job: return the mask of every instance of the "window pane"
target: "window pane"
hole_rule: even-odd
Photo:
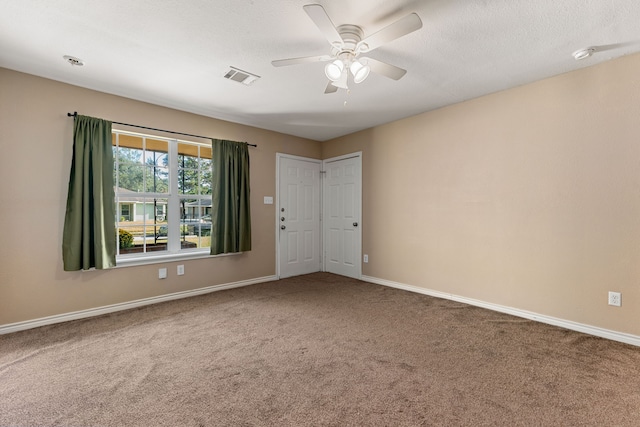
[[[141,232],[141,228],[137,226],[129,226],[125,227],[121,227],[118,229],[119,237],[119,254],[141,253],[144,249],[142,243],[143,241]]]
[[[210,210],[211,204],[211,200],[189,199],[181,199],[180,207],[181,209],[181,237],[183,249],[210,247],[211,221]]]
[[[169,172],[168,168],[164,167],[155,167],[154,170],[154,176],[157,183],[155,189],[152,191],[156,192],[169,193]]]
[[[206,247],[210,247],[211,237],[211,229],[212,225],[211,218],[211,208],[212,204],[211,199],[201,199],[200,202],[201,220],[199,228],[200,234],[199,245],[198,247],[202,248]]]
[[[180,194],[189,194],[198,195],[203,194],[207,195],[211,194],[211,169],[212,165],[211,158],[212,151],[210,147],[180,143],[178,145],[178,164],[179,172],[178,185]]]
[[[205,195],[211,195],[212,179],[212,161],[208,159],[200,159],[200,167],[201,165],[200,174],[200,194]]]
[[[118,229],[119,239],[119,243],[118,247],[119,249],[119,253],[127,253],[133,249],[134,245],[134,235],[131,228],[127,227],[121,227]]]
[[[146,169],[145,184],[146,182],[146,192],[161,193],[169,193],[169,170],[165,167],[147,166]]]
[[[147,138],[145,141],[145,163],[153,165],[153,164],[167,166],[168,164],[168,141],[164,141],[151,139]]]
[[[154,203],[155,215],[155,223],[158,224],[162,223],[166,224],[167,217],[167,213],[168,199],[156,198]]]
[[[200,219],[199,208],[199,199],[181,199],[180,206],[181,219],[186,222],[192,221],[196,221]]]
[[[143,151],[140,149],[121,147],[118,150],[118,161],[122,164],[138,164],[142,163],[143,159]]]
[[[157,243],[158,242],[164,240],[166,241],[168,238],[168,227],[165,222],[165,224],[163,225],[158,225],[154,226],[154,230]]]
[[[153,207],[152,209],[155,213],[154,221],[147,226],[154,237],[153,244],[158,245],[165,244],[165,250],[168,237],[167,211],[168,207],[168,199],[158,198],[153,199]]]
[[[201,199],[200,203],[201,207],[202,216],[201,219],[206,222],[211,222],[211,213],[212,201],[209,197],[209,199]]]
[[[168,199],[158,198],[146,198],[144,201],[144,207],[142,208],[144,212],[144,217],[143,221],[145,252],[167,251],[167,233],[168,235],[166,216]]]
[[[190,194],[194,195],[198,194],[198,186],[199,178],[197,169],[178,169],[178,188],[180,194]]]
[[[198,248],[210,247],[211,235],[211,222],[207,223],[201,223],[196,226],[192,241],[196,244]]]
[[[143,165],[129,164],[121,164],[119,166],[117,180],[117,185],[120,189],[124,189],[133,192],[144,192],[144,178],[145,168]]]
[[[178,166],[179,168],[190,169],[197,169],[198,167],[198,157],[194,156],[179,154],[178,157]]]
[[[199,162],[200,166],[200,168],[204,173],[204,171],[208,171],[211,172],[212,168],[212,161],[211,159],[201,158]]]
[[[212,193],[212,183],[210,178],[208,179],[206,179],[206,178],[202,180],[200,190],[200,194],[203,195],[211,195]],[[202,174],[206,177],[208,175]]]

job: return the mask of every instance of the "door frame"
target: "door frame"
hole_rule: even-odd
[[[280,214],[279,210],[280,202],[280,162],[283,158],[316,163],[320,165],[320,180],[319,184],[320,212],[320,254],[320,270],[324,272],[323,242],[323,236],[324,232],[322,219],[323,203],[323,160],[281,153],[276,153],[276,197],[274,205],[275,219],[275,234],[276,256],[276,275],[279,280],[281,277],[280,262],[281,253],[280,255]]]
[[[359,157],[360,163],[358,185],[358,192],[360,197],[357,201],[359,212],[359,234],[360,232],[358,243],[360,247],[360,258],[357,264],[358,265],[357,278],[361,280],[362,274],[362,246],[363,232],[362,191],[362,151],[355,152],[322,160],[321,173],[321,234],[321,248],[322,252],[321,257],[321,265],[322,271],[326,271],[326,258],[324,255],[324,246],[326,230],[323,220],[325,204],[323,203],[327,184],[326,173],[326,164],[337,161]]]

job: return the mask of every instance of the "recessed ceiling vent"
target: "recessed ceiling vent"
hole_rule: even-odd
[[[250,85],[260,78],[260,76],[253,74],[248,72],[231,66],[229,71],[224,75],[224,78],[241,83],[248,86]]]

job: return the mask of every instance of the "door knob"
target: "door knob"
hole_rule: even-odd
[[[285,217],[281,217],[280,220],[283,221],[285,220]]]
[[[354,227],[357,227],[358,225],[357,221],[356,223],[355,221],[353,224]]]
[[[285,225],[281,225],[280,229],[281,228],[283,230],[287,229],[286,228],[286,226]]]

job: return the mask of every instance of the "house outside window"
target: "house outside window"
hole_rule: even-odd
[[[136,133],[114,130],[112,136],[114,163],[115,194],[118,216],[115,220],[118,233],[118,260],[151,256],[193,253],[208,253],[210,245],[211,221],[212,147],[208,144],[164,138]]]

